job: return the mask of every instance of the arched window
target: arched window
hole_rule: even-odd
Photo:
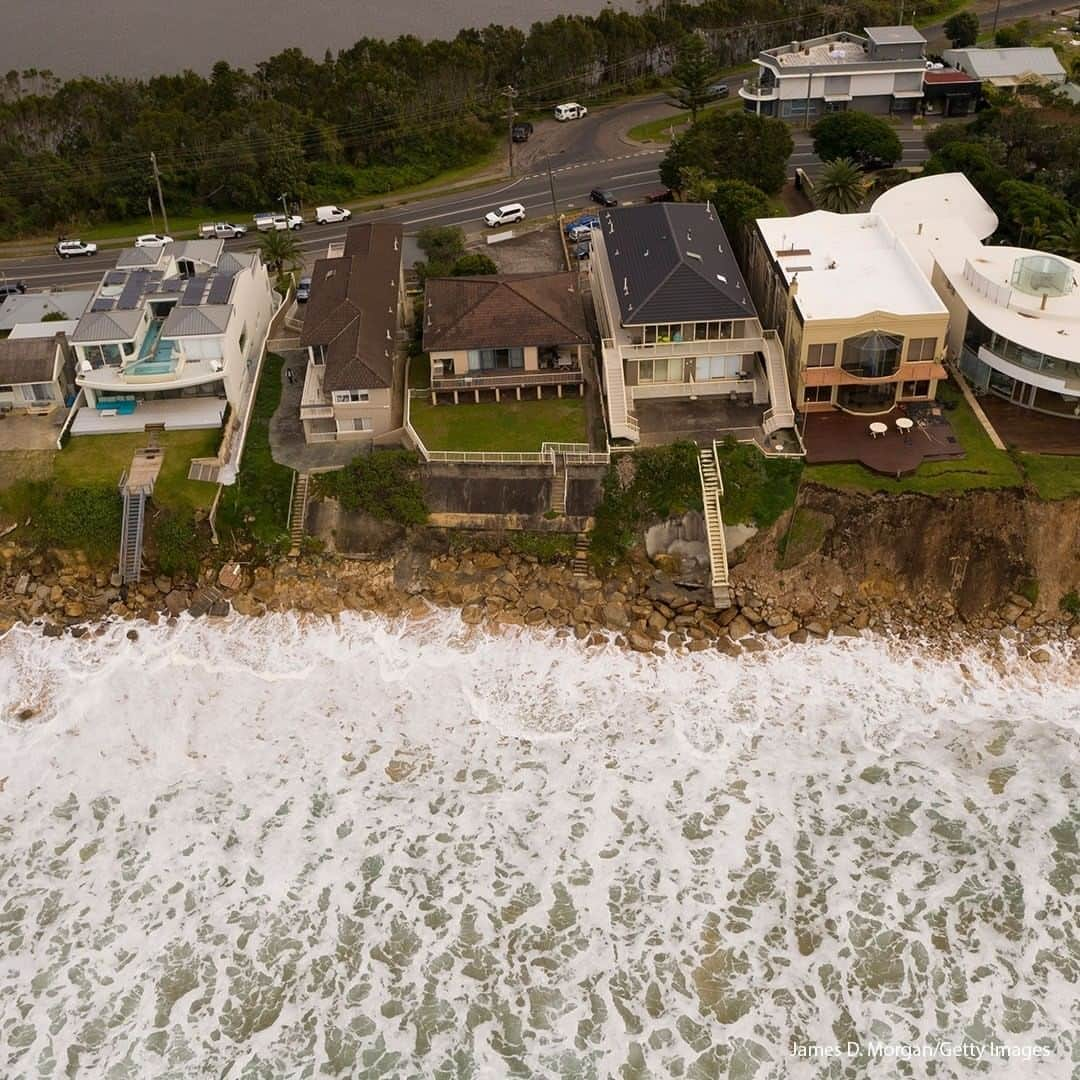
[[[879,331],[873,331],[853,338],[846,339],[843,346],[842,367],[845,372],[863,378],[880,378],[892,375],[899,369],[904,337]]]

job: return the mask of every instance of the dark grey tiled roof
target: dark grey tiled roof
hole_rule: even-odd
[[[722,226],[710,204],[659,203],[651,205],[603,210],[599,216],[623,325],[757,317],[756,311]]]

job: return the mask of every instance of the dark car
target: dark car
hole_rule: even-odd
[[[20,281],[14,282],[0,282],[0,301],[11,295],[25,294],[26,290],[26,286],[24,282]]]
[[[593,189],[590,193],[590,199],[604,207],[613,207],[618,205],[618,201],[611,191],[602,189]]]
[[[587,242],[580,242],[573,246],[570,251],[571,257],[576,260],[581,260],[589,258],[591,253],[591,245]]]
[[[666,187],[650,193],[646,197],[646,202],[651,203],[670,202],[674,201],[674,193]]]
[[[296,303],[306,303],[310,297],[312,280],[310,276],[305,276],[299,280],[296,291]]]
[[[513,125],[512,132],[512,138],[514,142],[521,143],[527,141],[533,132],[533,125],[529,122],[520,122]]]
[[[874,171],[890,167],[893,163],[867,151],[856,151],[854,155],[854,159],[857,165],[865,171]]]

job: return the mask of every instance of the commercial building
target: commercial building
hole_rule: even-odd
[[[851,109],[878,114],[913,112],[922,97],[926,39],[912,26],[867,27],[862,35],[844,32],[791,43],[760,52],[753,62],[759,69],[756,77],[745,81],[739,92],[747,109],[762,115],[790,119],[815,119],[827,112]]]
[[[983,243],[998,229],[997,216],[963,174],[953,173],[915,179],[890,190],[876,200],[873,211],[889,222],[949,311],[947,355],[957,361],[976,389],[1006,400],[1019,407],[1056,417],[1080,420],[1080,263],[1038,250]]]
[[[951,67],[1000,89],[1013,89],[1018,86],[1047,84],[1060,85],[1066,83],[1066,74],[1052,47],[1016,47],[999,49],[973,48],[944,50],[942,60]]]
[[[561,397],[567,388],[580,395],[584,387],[583,356],[591,341],[576,272],[519,275],[430,278],[425,283],[423,346],[431,358],[431,403],[511,398],[549,394]]]
[[[147,423],[162,424],[168,429],[217,427],[222,424],[228,406],[240,411],[252,390],[254,374],[277,302],[266,268],[256,254],[225,252],[222,240],[198,240],[121,251],[115,268],[106,272],[70,336],[75,353],[76,384],[82,389],[85,403],[72,424],[72,435],[143,430]]]
[[[765,332],[724,230],[710,204],[657,203],[652,205],[601,211],[599,226],[592,230],[591,291],[602,342],[602,373],[610,436],[649,443],[681,438],[712,439],[729,432],[773,450],[793,421],[783,356],[778,336]]]
[[[838,410],[861,414],[887,414],[899,403],[933,400],[939,380],[947,375],[941,363],[949,317],[946,307],[882,215],[876,214],[840,214],[818,211],[795,217],[758,219],[747,260],[750,281],[764,323],[777,329],[786,357],[797,410],[810,413]]]
[[[405,320],[405,293],[402,263],[402,227],[395,223],[365,223],[349,227],[342,252],[316,261],[300,341],[309,352],[299,412],[307,442],[372,441],[402,427],[403,355],[398,337]]]

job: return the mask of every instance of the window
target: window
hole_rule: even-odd
[[[812,344],[807,347],[806,367],[830,367],[835,365],[836,349],[836,344]]]
[[[730,378],[738,378],[743,372],[743,357],[738,355],[733,356],[701,357],[695,359],[695,381],[705,381],[713,379]]]
[[[832,387],[828,386],[808,386],[804,388],[804,401],[806,404],[817,403],[827,403],[832,401]]]
[[[222,358],[222,339],[213,337],[183,338],[183,352],[186,359],[194,361],[209,360],[218,360]]]
[[[847,340],[843,344],[841,367],[848,373],[863,378],[880,378],[887,377],[895,373],[899,367],[903,337],[879,331],[873,331]]]
[[[914,338],[909,340],[907,358],[908,362],[932,361],[936,355],[937,338]]]
[[[470,350],[468,354],[468,367],[470,371],[479,371],[520,369],[524,367],[524,348],[501,348],[474,350]]]
[[[662,358],[660,359],[641,361],[638,370],[639,382],[646,383],[683,382],[683,358]]]
[[[0,385],[0,393],[11,393],[14,388],[10,385]]]
[[[905,398],[924,398],[928,396],[930,392],[930,380],[920,380],[918,381],[908,381],[903,383],[901,396]]]
[[[680,342],[684,341],[682,324],[659,324],[644,327],[644,340],[646,344]]]
[[[369,391],[365,390],[347,390],[343,391],[334,391],[332,397],[335,404],[363,403],[369,401]]]

